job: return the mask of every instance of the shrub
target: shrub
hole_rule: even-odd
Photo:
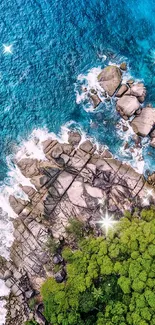
[[[60,244],[57,242],[56,242],[55,238],[51,237],[48,239],[46,246],[47,244],[48,249],[51,254],[52,255],[56,253],[58,248]]]
[[[66,231],[69,235],[73,235],[73,236],[76,240],[80,240],[78,239],[82,238],[84,230],[84,223],[77,219],[77,218],[74,218],[70,219],[68,227],[66,227]]]
[[[73,251],[66,247],[63,252],[63,256],[66,260],[67,278],[66,282],[58,284],[53,278],[49,278],[42,286],[42,293],[45,309],[45,316],[52,325],[104,325],[155,325],[155,293],[154,291],[155,283],[155,209],[143,210],[139,218],[124,217],[116,224],[114,229],[109,231],[107,238],[99,237],[95,238],[91,237],[85,238],[79,243],[78,249]]]
[[[34,309],[36,305],[36,298],[34,297],[30,299],[28,303],[30,309],[33,310],[34,310]]]
[[[40,325],[34,320],[29,320],[31,321],[27,321],[26,320],[25,325]]]

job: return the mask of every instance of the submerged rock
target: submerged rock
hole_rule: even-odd
[[[140,105],[138,99],[134,96],[128,96],[124,95],[124,96],[120,98],[117,102],[116,110],[117,108],[117,110],[124,119],[124,117],[128,117],[132,116],[139,107]]]
[[[144,137],[148,135],[151,131],[153,127],[155,124],[155,109],[154,109],[150,107],[145,107],[147,108],[143,108],[139,116],[136,117],[132,120],[131,125],[135,133],[139,135]]]
[[[122,76],[121,70],[116,66],[107,66],[107,67],[103,69],[101,73],[99,74],[98,79],[99,82],[101,87],[107,92],[109,96],[113,96],[114,94],[121,82]]]

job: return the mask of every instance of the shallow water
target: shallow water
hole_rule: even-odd
[[[1,160],[0,179],[3,181],[8,169],[5,158],[14,151],[16,145],[30,134],[34,128],[46,126],[51,131],[57,133],[62,125],[71,119],[79,123],[89,135],[93,135],[98,139],[104,140],[105,127],[103,127],[102,121],[97,122],[100,126],[96,131],[90,127],[90,119],[96,120],[96,114],[92,114],[85,111],[82,106],[76,103],[74,87],[79,74],[86,74],[90,68],[104,66],[104,56],[116,63],[125,57],[134,76],[145,81],[148,91],[147,101],[155,102],[154,94],[155,82],[155,23],[154,19],[155,5],[153,0],[140,1],[131,0],[130,2],[114,0],[102,1],[95,0],[91,1],[61,1],[39,0],[35,1],[15,0],[2,0],[0,7],[1,48],[0,53],[0,78],[1,86],[0,107],[0,142]],[[105,129],[109,131],[106,141],[113,152],[118,145],[112,140],[115,134],[110,132],[113,128],[114,119]],[[3,44],[12,44],[13,54],[3,54]],[[114,111],[110,117],[113,119]]]
[[[119,118],[112,103],[103,104],[102,108],[94,112],[76,96],[81,82],[78,76],[85,75],[88,83],[88,77],[94,68],[100,69],[109,62],[118,63],[125,60],[128,64],[128,72],[135,78],[144,81],[148,91],[146,102],[150,102],[155,106],[155,0],[133,0],[127,1],[119,0],[74,0],[70,1],[64,0],[2,0],[0,4],[0,30],[1,34],[0,47],[0,148],[1,155],[0,160],[1,165],[0,172],[0,179],[1,191],[0,196],[3,208],[7,206],[6,210],[11,214],[6,202],[11,189],[7,186],[15,187],[19,176],[18,171],[14,168],[13,158],[19,144],[30,135],[34,129],[46,128],[57,135],[62,125],[72,121],[89,136],[102,143],[106,144],[115,155],[135,163],[137,158],[124,155],[122,147],[125,140],[115,126]],[[3,256],[8,254],[8,247],[11,241],[7,239],[7,234],[11,233],[12,227],[3,212],[0,221],[3,234],[0,238]],[[145,161],[145,169],[155,170],[155,149],[152,149],[144,142],[143,154]],[[3,44],[12,45],[12,54],[3,53]],[[95,75],[95,69],[91,77],[92,82]],[[8,228],[3,227],[6,221]],[[152,156],[148,155],[150,151]]]

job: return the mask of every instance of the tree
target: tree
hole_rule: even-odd
[[[79,240],[78,249],[73,251],[69,248],[63,248],[63,256],[66,262],[67,280],[63,283],[58,284],[53,278],[49,278],[43,285],[42,290],[42,295],[45,307],[45,318],[54,325],[119,325],[151,325],[155,324],[155,263],[154,259],[155,253],[155,208],[148,210],[143,210],[140,215],[132,216],[129,214],[121,219],[116,225],[114,229],[110,230],[107,238],[101,237],[94,238],[93,235]]]

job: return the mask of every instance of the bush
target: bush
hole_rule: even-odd
[[[70,219],[68,227],[66,227],[66,231],[69,235],[73,235],[73,236],[76,240],[80,240],[78,239],[82,238],[84,230],[84,223],[77,219],[77,218],[74,218]]]
[[[63,256],[66,260],[67,264],[67,279],[65,283],[57,283],[53,278],[49,278],[42,286],[42,293],[45,309],[45,318],[54,325],[104,325],[155,325],[155,294],[154,290],[155,284],[155,209],[143,210],[139,218],[124,217],[116,224],[114,229],[109,231],[107,238],[99,237],[95,238],[91,237],[82,240],[79,244],[78,250],[72,251],[67,247],[63,252]]]
[[[36,298],[34,297],[35,298],[31,298],[28,303],[30,309],[33,310],[34,310],[34,309],[36,305]]]
[[[56,238],[50,237],[48,240],[47,244],[46,244],[48,248],[48,249],[51,254],[52,255],[56,253],[59,246],[60,245],[58,241],[57,243],[55,239]]]
[[[29,320],[31,321],[27,321],[26,320],[25,325],[40,325],[34,320]]]

